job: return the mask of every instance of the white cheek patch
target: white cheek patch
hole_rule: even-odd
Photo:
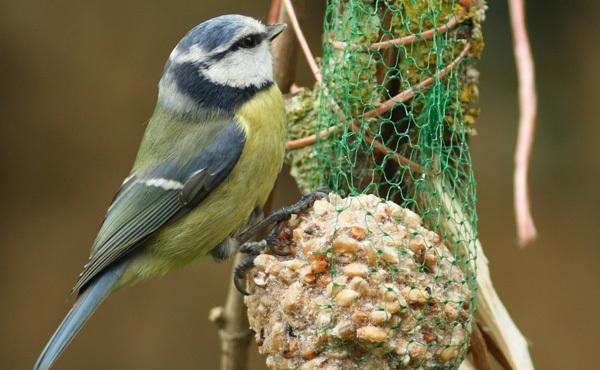
[[[264,40],[261,44],[254,48],[250,49],[245,49],[241,48],[232,52],[221,59],[215,62],[201,72],[210,81],[217,84],[241,88],[252,86],[259,86],[269,82],[273,81],[272,64],[272,60],[269,48],[268,41]]]

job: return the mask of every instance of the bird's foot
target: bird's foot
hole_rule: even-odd
[[[279,221],[264,240],[247,242],[242,245],[239,250],[239,251],[248,255],[234,268],[234,284],[237,290],[244,295],[250,295],[244,288],[244,280],[249,270],[253,267],[255,258],[266,250],[274,255],[285,256],[290,255],[291,252],[287,249],[283,250],[277,248],[278,244],[278,236],[284,223]]]
[[[240,248],[239,252],[247,254],[242,260],[234,269],[234,285],[239,292],[244,295],[249,295],[244,286],[244,282],[248,271],[253,267],[254,263],[254,259],[266,248],[267,244],[267,240],[260,240],[262,241],[248,242],[244,243]]]
[[[292,215],[300,212],[306,209],[310,206],[317,200],[326,196],[331,190],[324,188],[313,191],[303,196],[301,200],[289,206],[283,207],[275,211],[259,222],[246,230],[238,236],[237,240],[244,243],[240,248],[240,252],[248,254],[234,269],[234,284],[238,291],[244,295],[248,295],[243,283],[247,273],[251,269],[254,264],[254,259],[266,249],[272,254],[280,256],[287,256],[291,254],[290,250],[286,248],[279,248],[279,235],[284,224]],[[249,239],[271,224],[275,225],[264,240],[247,242],[248,238]]]

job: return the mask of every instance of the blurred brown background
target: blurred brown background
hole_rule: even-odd
[[[182,35],[201,20],[224,13],[234,12],[265,18],[269,1],[145,1],[1,0],[0,5],[0,140],[2,213],[0,220],[0,363],[2,369],[28,369],[69,307],[68,293],[86,258],[102,215],[116,188],[128,171],[156,96],[156,86],[166,57]],[[537,64],[540,110],[531,177],[533,208],[540,235],[539,241],[525,250],[516,248],[512,201],[512,161],[517,119],[516,83],[506,2],[491,1],[485,28],[487,46],[481,65],[482,114],[477,124],[478,135],[472,142],[479,188],[480,234],[491,264],[494,283],[517,323],[532,343],[531,351],[538,369],[593,369],[597,363],[599,288],[599,196],[600,80],[597,68],[600,52],[597,43],[600,3],[591,0],[574,2],[528,0],[529,28]],[[197,264],[162,280],[151,281],[111,297],[94,316],[58,363],[57,369],[217,369],[219,353],[216,329],[207,320],[208,309],[223,302],[230,275],[229,264]],[[323,1],[310,0],[306,30],[317,53]],[[284,182],[277,199],[296,197],[294,186]],[[301,60],[298,80],[304,85],[311,83],[305,65]],[[252,369],[264,369],[264,362],[252,347]]]

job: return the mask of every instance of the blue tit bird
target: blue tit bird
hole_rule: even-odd
[[[73,289],[77,294],[77,300],[49,341],[34,366],[36,370],[49,369],[100,304],[111,293],[151,277],[162,276],[196,259],[208,256],[223,259],[235,253],[238,247],[232,240],[265,203],[283,164],[286,129],[283,96],[274,82],[270,42],[286,28],[285,24],[265,25],[255,19],[239,15],[224,15],[205,21],[188,32],[171,52],[160,79],[156,107],[148,123],[132,170],[121,186],[109,207],[92,248],[90,257]]]

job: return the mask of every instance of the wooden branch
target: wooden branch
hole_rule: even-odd
[[[225,307],[216,307],[212,309],[209,314],[209,320],[217,325],[219,329],[219,335],[221,343],[221,370],[243,370],[247,369],[248,363],[248,347],[252,334],[249,325],[246,313],[246,308],[243,302],[243,296],[238,292],[233,283],[233,279],[231,279],[225,305]],[[242,255],[238,253],[234,261],[234,266],[241,262]]]

